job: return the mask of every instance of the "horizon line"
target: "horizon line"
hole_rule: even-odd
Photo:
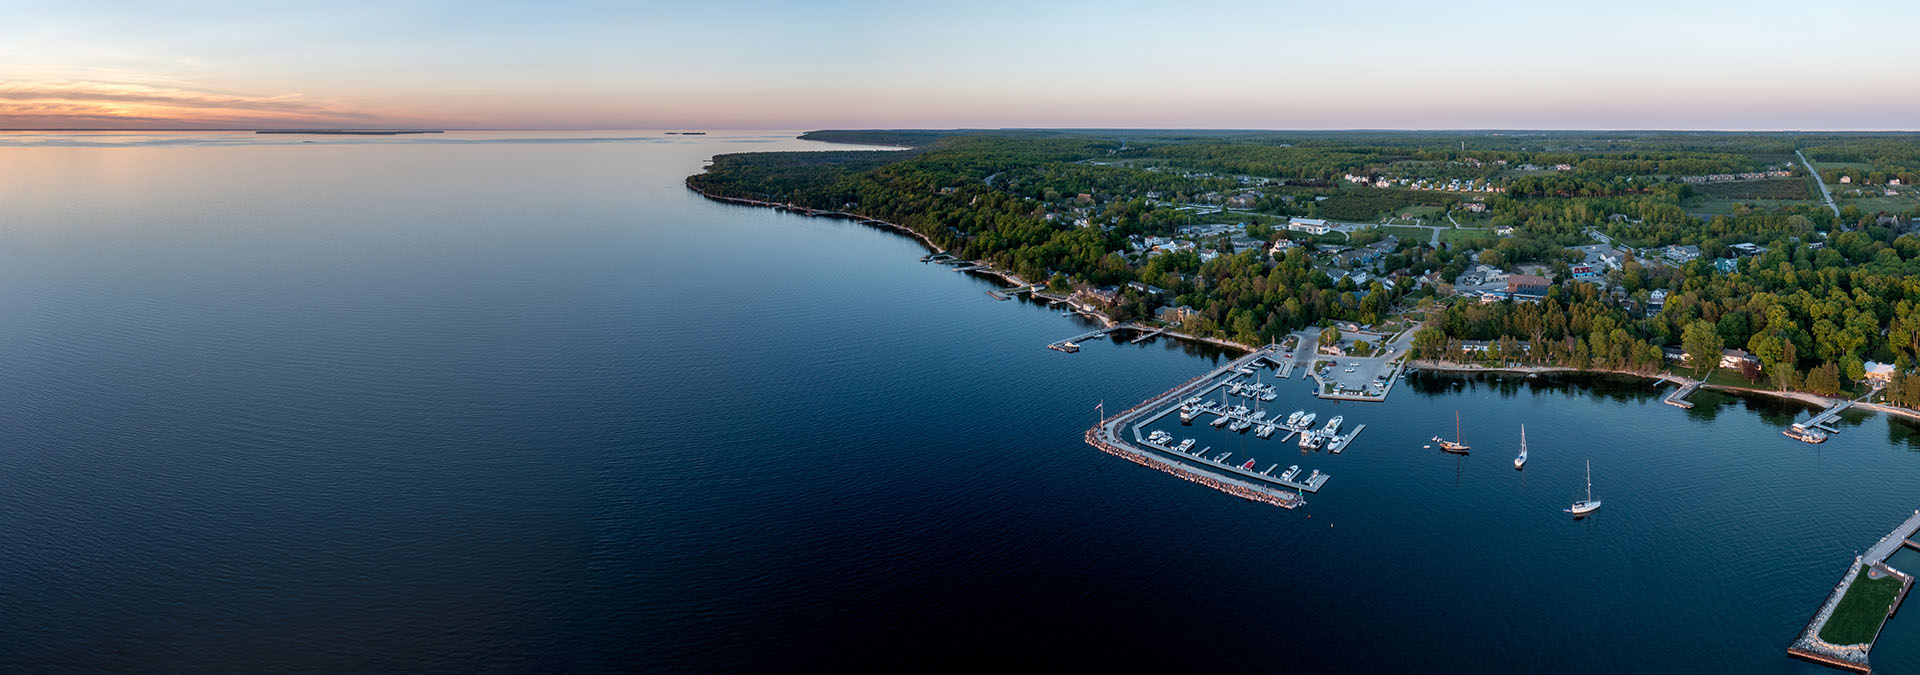
[[[998,131],[1188,131],[1271,133],[1328,133],[1351,132],[1387,133],[1501,133],[1582,132],[1605,133],[1888,133],[1903,134],[1920,133],[1920,128],[1895,129],[1839,128],[1764,129],[1698,128],[1448,127],[1441,128],[1391,127],[1258,128],[1246,127],[1120,127],[1100,126],[1078,127],[884,127],[756,127],[718,126],[703,129],[731,131],[782,131],[797,130],[801,133],[825,131],[941,131],[964,132]],[[211,132],[304,131],[647,131],[704,128],[688,125],[684,126],[478,127],[13,127],[0,127],[0,132]]]

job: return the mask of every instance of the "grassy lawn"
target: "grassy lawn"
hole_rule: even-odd
[[[1706,384],[1745,388],[1768,389],[1773,387],[1762,372],[1762,378],[1756,382],[1750,382],[1735,369],[1727,368],[1715,368],[1705,379]],[[1695,369],[1686,367],[1676,367],[1673,371],[1687,377],[1695,377]]]
[[[1866,566],[1862,566],[1848,590],[1835,608],[1819,634],[1820,639],[1839,645],[1861,644],[1873,639],[1886,617],[1887,612],[1901,585],[1899,579],[1891,576],[1876,580],[1868,579]]]
[[[1403,241],[1425,242],[1431,240],[1431,230],[1425,228],[1396,226],[1380,226],[1375,228],[1384,234],[1395,236]]]
[[[1872,164],[1863,162],[1847,162],[1825,161],[1814,159],[1813,163],[1816,169],[1825,170],[1829,169],[1840,170],[1851,168],[1869,172],[1873,168]]]
[[[1423,224],[1433,224],[1434,219],[1439,219],[1445,213],[1445,209],[1435,206],[1414,205],[1396,209],[1392,215],[1397,216],[1404,220],[1409,217],[1423,220]]]
[[[1482,238],[1498,238],[1491,229],[1447,229],[1441,231],[1440,238],[1442,242],[1451,243]]]
[[[1866,197],[1843,197],[1836,194],[1835,199],[1837,204],[1843,208],[1849,205],[1855,206],[1865,213],[1870,214],[1881,211],[1897,212],[1903,212],[1920,205],[1920,201],[1905,195],[1893,197],[1878,196]]]

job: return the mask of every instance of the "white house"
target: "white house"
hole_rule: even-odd
[[[1869,361],[1864,364],[1864,379],[1883,383],[1890,382],[1895,373],[1895,367],[1891,364]]]
[[[1323,235],[1329,233],[1332,228],[1325,220],[1321,219],[1293,218],[1288,225],[1288,230],[1305,232],[1316,235]]]

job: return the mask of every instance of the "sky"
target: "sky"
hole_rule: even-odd
[[[1611,2],[1127,2],[835,2],[476,2],[336,0],[332,2],[0,2],[0,128],[266,128],[727,129],[1083,127],[1281,129],[1920,129],[1919,2]]]

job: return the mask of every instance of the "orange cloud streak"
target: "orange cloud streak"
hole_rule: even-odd
[[[298,94],[261,97],[122,83],[0,81],[0,128],[236,128],[359,127],[403,125],[410,120],[399,117],[352,110],[307,99]]]

